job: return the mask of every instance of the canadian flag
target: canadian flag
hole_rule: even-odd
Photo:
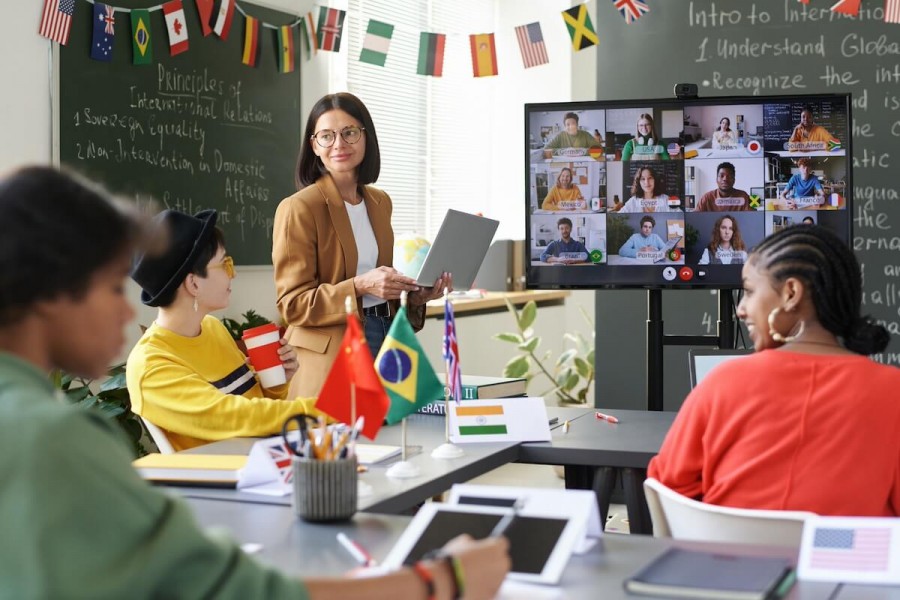
[[[167,27],[170,46],[170,55],[174,56],[188,50],[188,36],[183,7],[182,0],[172,0],[162,5]]]

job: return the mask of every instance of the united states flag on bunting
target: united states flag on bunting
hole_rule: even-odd
[[[550,61],[549,60],[543,38],[540,23],[536,22],[525,25],[516,27],[515,30],[525,69],[546,64]]]
[[[884,19],[885,23],[900,23],[900,0],[885,0]]]
[[[449,389],[449,396],[458,403],[461,401],[463,393],[462,389],[459,353],[455,327],[455,319],[452,304],[447,297],[445,301],[445,332],[443,338],[443,357],[447,366],[447,379],[446,384]]]
[[[644,14],[649,12],[650,10],[649,6],[642,0],[612,0],[615,6],[625,19],[626,24],[631,24]]]
[[[65,46],[68,40],[75,6],[75,0],[45,0],[38,34]]]

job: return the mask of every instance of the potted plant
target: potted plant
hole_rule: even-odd
[[[493,336],[497,340],[515,344],[519,353],[505,364],[503,375],[507,377],[525,377],[527,387],[537,375],[547,380],[550,387],[539,394],[543,396],[554,393],[561,404],[583,405],[588,403],[588,397],[594,378],[594,324],[582,307],[578,308],[589,326],[590,340],[586,339],[581,333],[565,333],[564,338],[570,345],[551,363],[552,351],[548,350],[539,357],[538,353],[542,339],[535,335],[533,327],[537,314],[537,304],[533,301],[527,302],[519,312],[507,298],[506,305],[516,324],[517,332],[498,333]]]

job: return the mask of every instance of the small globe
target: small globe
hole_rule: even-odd
[[[430,242],[422,236],[417,234],[403,234],[395,238],[393,257],[393,267],[405,275],[414,278],[418,276],[425,259],[431,246]]]

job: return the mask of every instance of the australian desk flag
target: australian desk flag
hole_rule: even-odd
[[[389,424],[394,424],[419,408],[428,404],[435,399],[443,397],[443,385],[438,379],[416,338],[408,319],[406,307],[402,307],[396,316],[375,361],[375,366],[382,383],[390,399],[390,406],[386,419]]]
[[[112,61],[113,42],[114,38],[115,8],[97,1],[94,5],[93,18],[93,34],[90,54],[92,59],[108,62]]]

